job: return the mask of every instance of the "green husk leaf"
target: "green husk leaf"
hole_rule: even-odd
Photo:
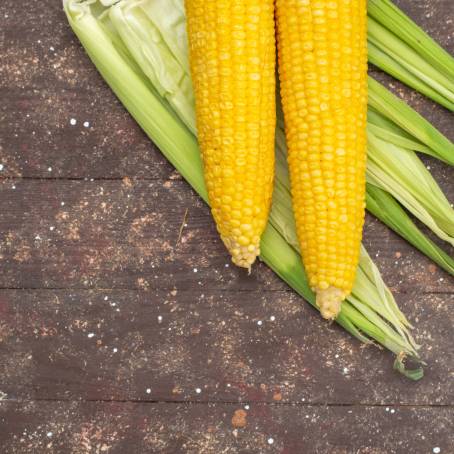
[[[384,26],[391,32],[398,37],[420,55],[430,64],[452,80],[454,76],[454,58],[446,51],[400,9],[390,0],[368,0],[368,15]]]
[[[436,235],[454,246],[454,211],[448,201],[428,170],[414,152],[384,141],[376,136],[369,129],[368,140],[368,150],[367,181],[390,193],[403,205],[430,228]]]
[[[145,2],[140,0],[133,2],[121,2],[117,3],[109,9],[109,17],[131,54],[158,92],[160,96],[166,99],[172,107],[179,112],[180,117],[192,132],[197,132],[193,112],[194,99],[191,80],[186,70],[175,56],[174,52],[179,50],[175,45],[169,47],[160,30],[154,23],[153,18],[165,18],[169,20],[168,15],[158,14],[161,1]],[[186,39],[184,27],[177,26],[182,24],[177,22],[175,37]],[[153,45],[147,46],[142,43],[153,42]],[[174,36],[169,34],[166,39]],[[170,45],[175,44],[171,40]]]
[[[416,76],[408,70],[397,60],[392,57],[378,46],[373,41],[369,40],[368,45],[368,61],[402,82],[418,91],[443,106],[452,111],[454,111],[454,103],[450,101],[431,86]]]
[[[452,258],[432,241],[425,236],[416,226],[404,210],[389,193],[372,184],[368,183],[366,196],[367,210],[404,238],[411,244],[416,247],[435,262],[442,268],[452,275],[454,275],[454,259]]]
[[[413,137],[432,150],[434,155],[444,162],[454,165],[454,144],[451,142],[432,125],[403,101],[393,94],[373,78],[369,77],[368,82],[368,105],[383,116],[394,122]]]
[[[368,27],[369,61],[398,79],[452,111],[454,110],[454,58],[440,46],[394,4],[389,0],[368,0]]]
[[[431,87],[450,102],[454,102],[454,82],[440,72],[397,36],[390,32],[383,26],[372,18],[368,17],[368,41],[388,56],[396,61],[406,70],[414,76]]]

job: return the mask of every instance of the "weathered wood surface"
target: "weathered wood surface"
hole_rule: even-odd
[[[3,234],[0,240],[3,264],[0,285],[5,288],[171,288],[187,289],[196,286],[213,289],[283,289],[287,288],[265,265],[255,267],[250,277],[245,271],[229,265],[229,258],[219,238],[207,208],[184,181],[171,179],[154,181],[132,180],[103,180],[97,181],[71,180],[8,179],[0,181],[0,227]],[[369,217],[365,231],[365,243],[380,267],[389,286],[404,292],[413,291],[421,293],[454,291],[453,279],[379,222]]]
[[[315,404],[372,405],[454,405],[453,350],[445,343],[450,339],[453,321],[450,310],[454,302],[454,294],[427,294],[419,302],[413,293],[397,294],[406,313],[411,313],[417,327],[415,339],[424,346],[424,357],[428,363],[425,379],[414,384],[392,370],[392,355],[371,346],[367,347],[352,339],[336,325],[327,325],[312,308],[290,291],[265,291],[258,285],[256,290],[242,292],[235,290],[220,291],[202,288],[140,291],[112,290],[81,291],[55,290],[0,290],[0,334],[2,342],[0,349],[0,390],[12,399],[62,399],[230,402],[306,402]]]
[[[129,117],[96,72],[66,24],[60,0],[2,1],[0,7],[0,188],[0,453],[76,452],[259,453],[428,453],[438,446],[442,454],[454,452],[453,424],[454,366],[452,343],[454,280],[376,220],[368,218],[364,241],[411,323],[427,364],[425,379],[414,384],[392,371],[392,355],[373,347],[365,347],[335,325],[324,324],[315,311],[286,287],[267,267],[260,263],[249,276],[230,266],[206,208]],[[453,54],[454,3],[450,0],[399,0],[399,4]],[[376,75],[454,140],[453,115],[376,71]],[[454,202],[453,170],[431,159],[425,159],[442,187]],[[246,428],[233,429],[232,414],[248,403]],[[187,220],[179,237],[187,209]]]
[[[7,402],[0,405],[0,423],[4,422],[4,426],[7,436],[3,436],[2,449],[9,454],[66,453],[82,454],[89,453],[185,453],[189,454],[212,453],[236,453],[240,454],[261,453],[304,454],[308,453],[331,454],[353,454],[452,453],[454,426],[454,408],[370,407],[250,404],[248,409],[238,404],[173,404],[157,403],[150,405],[142,403],[72,402],[26,402],[22,404]],[[242,428],[234,427],[240,423],[246,425]]]

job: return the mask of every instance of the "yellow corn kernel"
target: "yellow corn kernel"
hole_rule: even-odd
[[[352,290],[357,266],[364,219],[365,199],[365,171],[366,151],[367,67],[366,0],[276,0],[276,8],[280,86],[286,127],[292,195],[298,235],[304,263],[322,315],[326,318],[335,318],[340,310],[341,303]]]
[[[274,169],[275,99],[275,49],[274,0],[185,0],[186,9],[192,79],[195,93],[198,136],[204,163],[205,177],[213,216],[222,239],[230,253],[235,264],[249,269],[260,252],[260,238],[266,226],[270,208],[273,185]]]

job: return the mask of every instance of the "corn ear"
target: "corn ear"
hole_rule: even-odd
[[[195,97],[198,138],[204,163],[204,171],[211,209],[218,231],[235,264],[250,270],[260,251],[260,238],[267,223],[271,202],[274,177],[274,135],[276,118],[275,95],[275,53],[274,0],[225,0],[221,2],[213,0],[185,0],[190,56],[190,64]]]
[[[342,301],[351,293],[357,267],[365,213],[366,137],[367,91],[367,59],[366,0],[358,0],[351,2],[334,1],[330,2],[287,0],[276,0],[276,13],[280,90],[285,121],[292,197],[297,230],[304,264],[323,316],[328,319],[336,317]]]

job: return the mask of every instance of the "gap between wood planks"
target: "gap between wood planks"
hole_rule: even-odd
[[[179,401],[173,400],[157,400],[151,399],[147,400],[141,399],[65,399],[57,398],[15,399],[7,398],[0,400],[0,405],[3,403],[22,403],[45,402],[78,403],[90,402],[93,403],[116,403],[141,404],[147,404],[151,405],[158,404],[187,405],[233,405],[231,406],[245,405],[283,407],[287,406],[310,407],[334,407],[379,408],[385,408],[391,406],[394,408],[427,408],[454,409],[454,405],[450,404],[404,404],[391,402],[382,404],[362,403],[354,403],[306,402],[297,401],[277,402],[273,402],[249,400],[239,401],[210,400],[206,401],[188,400],[183,400]]]
[[[146,293],[148,292],[137,287],[116,287],[112,288],[86,287],[4,287],[0,286],[0,291],[24,291],[28,292],[41,291],[67,291],[71,292],[84,291],[109,292],[127,292]],[[439,290],[431,291],[417,290],[419,291],[405,290],[401,290],[397,291],[393,291],[393,295],[409,295],[413,294],[424,295],[445,295],[450,296],[454,294],[454,291],[443,291]],[[245,293],[245,294],[257,292],[257,289],[238,289],[214,287],[208,287],[204,286],[203,288],[205,292]],[[265,292],[269,294],[280,293],[298,294],[293,289],[289,288],[287,289],[266,289]],[[161,287],[158,289],[164,291],[175,289],[172,285],[171,287]],[[190,289],[184,289],[181,291],[190,291]],[[304,297],[300,296],[305,301],[306,301]]]

